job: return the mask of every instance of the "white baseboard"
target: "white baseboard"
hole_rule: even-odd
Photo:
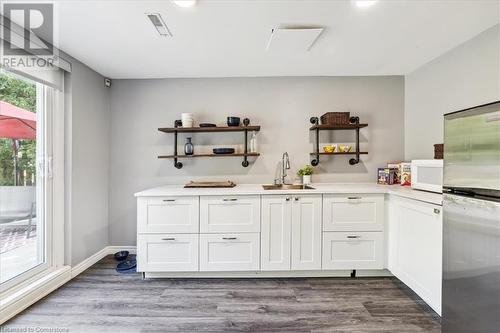
[[[259,271],[213,272],[144,272],[144,277],[147,279],[160,278],[287,278],[310,277],[350,277],[352,270],[310,270],[308,271]],[[356,270],[356,277],[378,277],[393,276],[390,272],[386,270]]]
[[[2,299],[0,303],[1,307],[0,316],[0,325],[6,321],[33,304],[42,298],[58,288],[70,280],[71,280],[71,270],[69,266],[65,266],[55,271],[50,273],[27,286]]]
[[[109,254],[107,248],[108,247],[106,247],[101,250],[71,268],[71,277],[73,278],[75,277],[96,263],[102,259]]]
[[[125,251],[125,250],[130,252],[130,254],[136,254],[136,246],[108,246],[105,249],[110,253],[108,254],[113,254],[119,251]]]
[[[98,262],[102,259],[107,256],[115,253],[119,251],[128,251],[132,254],[136,253],[136,246],[107,246],[101,250],[71,268],[71,275],[73,279],[75,277]]]

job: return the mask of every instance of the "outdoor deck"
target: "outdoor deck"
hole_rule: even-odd
[[[0,224],[0,283],[9,280],[17,275],[30,269],[37,265],[38,261],[38,246],[37,239],[36,220],[34,222],[28,239],[27,224],[27,220],[23,220],[4,224]]]

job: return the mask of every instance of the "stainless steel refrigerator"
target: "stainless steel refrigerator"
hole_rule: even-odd
[[[442,333],[500,333],[500,101],[444,115],[444,169],[443,200],[443,258]]]

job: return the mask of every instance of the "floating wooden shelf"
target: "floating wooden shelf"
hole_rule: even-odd
[[[158,128],[159,131],[166,133],[184,133],[207,132],[232,132],[255,131],[260,131],[260,126],[227,126],[223,127],[191,127],[183,128],[185,127],[162,128]]]
[[[315,125],[311,127],[310,126],[310,130],[317,130],[315,129],[322,130],[353,130],[361,128],[366,127],[369,125],[367,124],[345,124],[343,125]]]
[[[349,164],[352,165],[358,164],[360,160],[360,155],[364,154],[368,154],[368,152],[361,152],[360,149],[359,134],[360,136],[360,129],[368,126],[368,124],[363,124],[359,123],[359,117],[350,117],[349,124],[331,125],[323,124],[319,124],[319,117],[310,117],[310,123],[314,125],[310,127],[310,130],[314,131],[315,135],[315,146],[314,148],[315,152],[309,154],[315,157],[311,161],[311,165],[316,166],[319,164],[319,157],[322,155],[355,155],[354,158],[349,159]],[[334,152],[332,153],[320,152],[319,147],[319,132],[322,130],[354,130],[356,134],[356,138],[355,151],[351,152]]]
[[[345,155],[349,155],[364,154],[368,154],[368,152],[358,152],[360,153],[354,152],[341,152],[327,153],[323,152],[315,153],[317,152],[313,152],[309,154],[312,155]]]
[[[208,153],[210,154],[203,154],[183,155],[185,154],[177,155],[166,155],[158,156],[158,158],[186,158],[205,157],[245,157],[243,156],[249,157],[254,156],[258,156],[261,154],[259,153],[242,153],[222,154],[212,154]]]
[[[246,168],[249,164],[248,157],[256,157],[260,155],[259,153],[248,153],[248,131],[260,131],[260,126],[225,126],[203,127],[180,127],[181,123],[178,120],[174,122],[174,127],[166,128],[158,128],[158,131],[165,133],[174,133],[174,155],[166,155],[158,156],[158,158],[170,158],[174,159],[174,165],[178,170],[184,166],[178,159],[185,158],[208,157],[243,157],[242,166]],[[177,146],[179,133],[214,133],[217,132],[244,132],[244,153],[220,154],[206,153],[208,154],[196,154],[192,155],[178,154],[178,148]],[[250,122],[246,122],[247,125]]]

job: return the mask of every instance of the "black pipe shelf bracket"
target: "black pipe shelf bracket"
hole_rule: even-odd
[[[360,124],[360,120],[359,117],[350,117],[349,124],[327,125],[329,124],[319,124],[319,117],[310,117],[310,123],[314,126],[310,127],[310,131],[314,131],[315,135],[314,146],[314,152],[310,153],[313,157],[311,161],[311,166],[318,166],[320,159],[320,155],[355,155],[355,157],[349,159],[349,165],[357,165],[360,161],[360,155],[364,154],[368,154],[368,152],[360,152],[360,129],[368,126],[368,124]],[[319,138],[321,130],[355,130],[355,152],[341,152],[325,153],[321,153],[319,147]]]
[[[248,152],[248,131],[260,131],[260,126],[250,126],[249,122],[246,118],[244,121],[244,126],[220,127],[193,127],[187,128],[182,126],[180,119],[174,122],[174,127],[170,128],[158,128],[159,131],[166,133],[174,133],[174,155],[168,155],[158,156],[158,158],[174,158],[174,168],[181,169],[184,165],[178,160],[181,158],[208,157],[243,157],[242,166],[247,168],[249,165],[248,157],[256,157],[260,155],[259,153]],[[178,133],[195,133],[197,132],[244,132],[244,153],[220,154],[199,154],[187,155],[178,153]]]
[[[179,163],[177,156],[178,156],[178,146],[177,148],[178,142],[178,132],[179,131],[175,130],[174,135],[174,155],[176,156],[174,159],[174,167],[178,169],[180,169],[184,166],[183,165],[180,161]],[[182,122],[177,120],[174,123],[174,128],[178,129],[180,125],[181,127]]]
[[[244,155],[242,163],[243,168],[244,167],[248,167],[249,163],[248,158],[248,130],[245,130],[244,133]]]
[[[313,166],[317,166],[319,163],[319,118],[317,117],[311,117],[310,120],[311,124],[313,124],[315,128],[314,127],[315,135],[315,145],[314,149],[315,153],[315,157],[316,158],[312,159],[311,164]]]

